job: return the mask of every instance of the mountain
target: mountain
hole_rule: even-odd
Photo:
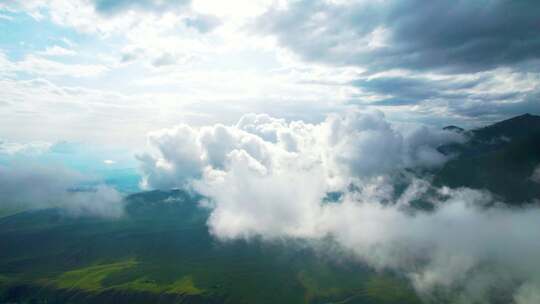
[[[57,209],[30,211],[0,218],[0,303],[231,303],[363,303],[414,304],[420,302],[405,279],[389,273],[373,271],[358,262],[343,263],[334,258],[321,256],[313,247],[299,241],[265,242],[255,240],[219,242],[209,232],[206,223],[209,211],[199,206],[200,196],[178,190],[170,191],[153,191],[134,194],[126,198],[126,215],[118,219],[88,217],[72,218]]]
[[[32,210],[0,217],[0,303],[344,303],[355,304],[393,303],[414,304],[420,302],[406,278],[395,273],[373,270],[355,260],[344,263],[338,258],[327,256],[316,249],[333,244],[312,241],[288,240],[265,242],[256,239],[221,242],[212,237],[206,224],[210,211],[200,206],[202,196],[180,190],[167,191],[151,191],[132,194],[125,199],[125,216],[115,219],[67,216],[61,209]],[[500,200],[512,205],[522,205],[540,198],[540,185],[530,178],[540,162],[540,116],[526,114],[478,129],[467,130],[451,125],[446,130],[462,133],[469,139],[461,144],[442,146],[439,150],[454,157],[442,167],[432,172],[435,185],[486,189],[498,196]],[[341,193],[328,193],[325,203],[339,203]],[[409,179],[403,178],[403,184],[396,187],[405,190]],[[429,208],[424,203],[419,201],[418,208]]]
[[[497,195],[501,201],[514,205],[528,204],[540,198],[540,185],[531,179],[536,167],[540,165],[540,116],[525,114],[484,127],[463,132],[468,138],[467,143],[449,145],[440,147],[440,151],[447,154],[459,155],[448,162],[439,170],[435,172],[434,183],[439,186],[466,187],[488,190]]]
[[[462,128],[457,126],[452,125],[448,126],[447,126],[442,129],[448,131],[453,131],[459,133],[463,133],[465,130]]]
[[[489,126],[473,130],[472,131],[475,139],[488,141],[503,138],[507,138],[511,140],[517,140],[533,136],[537,136],[540,131],[540,116],[528,114],[524,114],[510,119],[499,122]]]

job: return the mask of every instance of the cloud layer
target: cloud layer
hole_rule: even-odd
[[[433,113],[444,113],[448,116],[467,117],[505,117],[540,111],[538,104],[537,68],[540,62],[540,44],[536,32],[540,29],[535,12],[540,9],[539,3],[534,1],[516,1],[493,0],[479,2],[463,1],[357,1],[337,1],[318,0],[314,1],[295,1],[269,10],[254,22],[255,31],[276,39],[280,46],[308,62],[336,67],[353,67],[359,69],[358,78],[349,83],[359,91],[351,97],[353,104],[405,108],[416,107],[415,111]]]
[[[384,70],[398,68],[417,70],[436,69],[473,72],[491,69],[503,65],[510,65],[539,58],[540,44],[536,34],[539,28],[536,13],[539,7],[536,1],[515,1],[493,0],[481,2],[459,1],[440,1],[432,2],[418,1],[318,1],[297,1],[290,3],[286,9],[278,8],[269,11],[259,19],[258,24],[261,29],[276,36],[282,44],[309,60],[329,62],[335,64],[353,64],[363,66],[369,66],[369,70]]]
[[[246,115],[234,126],[215,125],[195,128],[184,125],[150,134],[149,141],[155,152],[140,156],[145,186],[152,188],[188,187],[196,190],[209,198],[202,205],[212,210],[208,223],[209,231],[221,240],[260,238],[267,240],[290,238],[316,240],[328,240],[376,269],[390,269],[408,277],[419,294],[427,302],[437,303],[444,299],[459,303],[489,303],[502,298],[495,290],[503,290],[502,301],[529,304],[535,303],[540,285],[540,269],[536,260],[540,252],[540,246],[536,241],[540,236],[540,209],[533,207],[516,210],[488,205],[500,206],[491,194],[480,190],[435,188],[420,171],[442,165],[448,158],[436,150],[441,144],[465,140],[460,134],[424,128],[402,131],[387,121],[381,112],[329,116],[321,124],[309,124],[299,121],[289,122],[264,115]],[[413,206],[420,201],[434,205],[433,211],[422,211]]]
[[[366,113],[352,112],[346,115],[331,115],[321,124],[311,124],[300,121],[289,122],[266,115],[249,114],[242,117],[235,126],[215,125],[197,128],[182,124],[174,128],[151,133],[149,137],[149,143],[158,153],[139,155],[145,177],[144,183],[149,187],[168,188],[185,185],[194,179],[235,169],[235,165],[247,165],[249,169],[258,170],[264,175],[270,175],[295,169],[302,170],[320,169],[326,179],[341,184],[348,184],[351,179],[377,176],[401,168],[434,167],[442,164],[448,158],[438,151],[437,147],[448,142],[463,141],[462,135],[447,131],[430,129],[424,127],[407,132],[399,131],[386,120],[382,112],[372,112]]]
[[[260,235],[270,237],[315,235],[322,214],[321,203],[329,193],[348,193],[352,189],[373,193],[379,202],[392,199],[391,191],[383,192],[379,190],[391,188],[390,177],[405,169],[417,170],[438,167],[449,157],[436,150],[441,144],[465,140],[462,135],[448,131],[419,128],[405,132],[399,131],[387,121],[381,112],[360,113],[354,112],[344,116],[334,115],[319,124],[308,124],[301,121],[288,122],[265,115],[250,114],[242,117],[235,126],[215,125],[198,128],[182,125],[150,134],[149,141],[155,152],[139,156],[143,177],[143,187],[166,189],[178,187],[192,187],[212,199],[208,204],[214,209],[209,221],[210,228],[218,237],[233,238]]]
[[[110,217],[117,217],[123,215],[123,199],[119,192],[109,186],[101,185],[84,189],[83,184],[88,179],[78,173],[60,166],[46,166],[35,163],[14,161],[7,164],[0,164],[0,210],[17,211],[29,209],[62,208],[68,215],[77,216],[86,215]]]
[[[93,3],[96,11],[100,13],[107,14],[114,14],[136,9],[136,10],[161,12],[189,5],[191,1],[189,0],[158,1],[152,0],[135,0],[137,1],[129,0],[94,0]]]
[[[257,237],[268,240],[295,238],[315,240],[330,239],[337,245],[377,269],[390,269],[405,274],[425,301],[434,302],[449,298],[459,303],[489,303],[495,298],[495,288],[507,290],[505,300],[521,304],[533,304],[537,296],[540,271],[536,262],[540,247],[536,241],[540,235],[540,208],[513,210],[502,207],[487,208],[496,201],[489,193],[470,189],[433,188],[428,181],[413,172],[442,165],[447,158],[436,149],[441,144],[464,140],[461,135],[451,132],[421,128],[404,132],[387,122],[382,112],[330,116],[321,124],[309,124],[299,121],[289,122],[264,115],[246,115],[234,126],[217,125],[195,128],[183,125],[153,133],[148,137],[154,152],[140,156],[145,186],[152,188],[189,187],[209,198],[202,205],[212,210],[208,224],[211,233],[222,240]],[[434,211],[422,211],[412,207],[418,200],[434,205]],[[331,199],[329,193],[339,193]]]
[[[479,2],[446,0],[428,3],[424,1],[268,0],[231,0],[226,3],[208,0],[138,0],[134,1],[88,0],[25,0],[0,2],[0,29],[9,34],[0,45],[0,136],[19,141],[91,139],[95,143],[125,143],[134,148],[140,146],[140,134],[181,121],[198,126],[213,123],[232,123],[245,113],[260,112],[281,118],[320,122],[327,114],[359,107],[384,109],[390,117],[402,121],[418,120],[436,125],[446,122],[467,127],[523,114],[540,112],[540,89],[538,25],[536,16],[539,6],[538,1],[520,1],[490,0]]]

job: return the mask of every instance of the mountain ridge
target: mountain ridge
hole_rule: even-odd
[[[464,143],[443,146],[438,150],[446,154],[458,155],[449,161],[435,173],[434,183],[439,186],[464,187],[488,190],[493,193],[501,200],[511,205],[518,205],[536,202],[540,197],[540,185],[533,181],[531,177],[536,169],[540,164],[540,116],[527,113],[518,116],[476,129],[469,130],[464,133],[469,139]]]

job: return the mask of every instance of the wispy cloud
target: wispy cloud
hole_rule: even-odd
[[[68,56],[77,55],[76,51],[69,49],[56,45],[55,45],[51,47],[47,47],[44,51],[38,53],[45,56]]]
[[[0,20],[11,21],[15,20],[14,19],[13,17],[8,15],[2,14],[0,14]]]
[[[108,186],[102,185],[89,189],[83,189],[83,183],[86,178],[79,173],[60,166],[46,166],[36,163],[16,161],[0,165],[0,191],[2,199],[0,206],[3,210],[22,210],[29,209],[62,208],[68,215],[79,216],[86,215],[112,217],[120,217],[123,213],[123,200],[121,195],[114,189]]]

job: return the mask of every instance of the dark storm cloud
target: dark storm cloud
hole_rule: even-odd
[[[96,10],[100,13],[108,15],[112,15],[123,12],[123,11],[133,9],[150,11],[155,12],[161,12],[190,4],[191,0],[170,0],[166,1],[158,0],[94,0],[94,5]]]
[[[339,4],[320,1],[305,0],[292,3],[288,9],[272,9],[258,19],[256,24],[261,31],[275,35],[280,43],[308,60],[343,65],[360,65],[368,68],[372,71],[396,68],[403,68],[411,70],[435,70],[449,72],[471,72],[487,70],[500,66],[506,66],[540,58],[540,1],[514,1],[496,0],[474,1],[365,1],[348,4]],[[377,47],[368,47],[369,41],[375,36],[384,37]]]

